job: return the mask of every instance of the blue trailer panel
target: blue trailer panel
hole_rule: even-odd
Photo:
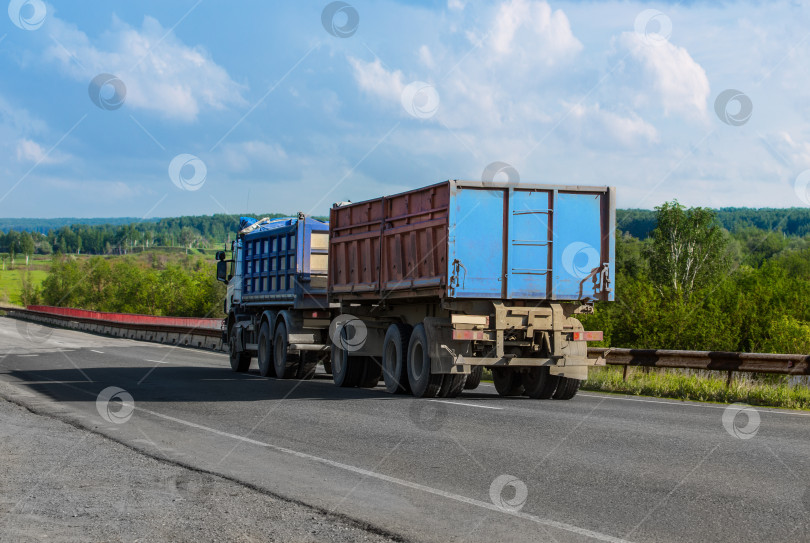
[[[327,272],[328,234],[328,223],[311,218],[290,217],[272,220],[254,227],[252,231],[245,234],[242,242],[243,268],[242,298],[245,302],[258,303],[289,303],[305,296],[325,296],[325,276]],[[313,276],[322,277],[324,281],[313,281]]]

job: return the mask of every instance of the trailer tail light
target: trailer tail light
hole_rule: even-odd
[[[453,340],[484,340],[485,335],[483,331],[469,330],[453,330],[452,336]]]
[[[573,341],[603,341],[603,331],[579,331],[573,333]]]
[[[325,318],[326,316],[326,314],[324,313],[320,313],[317,311],[312,311],[311,317],[314,318]]]

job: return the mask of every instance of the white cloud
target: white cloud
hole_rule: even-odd
[[[398,70],[394,71],[390,71],[383,67],[380,60],[376,59],[371,62],[366,62],[349,56],[348,60],[352,67],[356,82],[361,89],[369,93],[377,96],[381,98],[399,103],[402,91],[404,89],[403,76],[402,72]]]
[[[680,113],[689,117],[703,119],[707,119],[707,100],[710,95],[710,87],[706,72],[691,56],[685,48],[677,46],[667,41],[651,43],[635,32],[624,32],[620,37],[620,44],[629,51],[632,58],[641,64],[647,80],[643,86],[646,88],[650,85],[656,92],[666,115],[673,113]]]
[[[625,117],[614,112],[603,110],[598,103],[591,106],[579,104],[570,106],[571,123],[565,123],[565,130],[575,133],[581,138],[582,142],[592,147],[606,147],[618,145],[630,148],[660,142],[660,137],[655,127],[632,112]]]
[[[244,87],[233,81],[224,68],[218,65],[202,47],[185,45],[155,19],[147,16],[139,30],[115,18],[111,31],[105,32],[96,44],[84,33],[71,24],[52,17],[49,23],[54,44],[45,51],[45,59],[58,63],[70,77],[88,84],[92,78],[101,73],[111,73],[126,84],[126,106],[153,112],[169,119],[188,122],[195,120],[203,108],[222,109],[230,105],[241,105],[245,103],[242,93]]]
[[[540,60],[548,65],[553,65],[582,50],[582,45],[573,34],[567,16],[560,10],[553,11],[547,1],[511,0],[500,5],[494,22],[491,43],[493,51],[500,57],[514,55],[527,59]]]

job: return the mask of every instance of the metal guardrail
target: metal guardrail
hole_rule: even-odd
[[[207,327],[187,326],[145,322],[139,323],[127,323],[94,318],[80,317],[27,309],[3,307],[8,316],[19,319],[110,336],[169,344],[218,350],[223,349],[221,329]]]
[[[729,383],[734,372],[775,374],[797,376],[810,376],[810,355],[730,352],[714,351],[690,351],[613,348],[589,348],[589,356],[594,357],[603,356],[608,365],[624,366],[625,378],[628,367],[687,369],[728,372]]]

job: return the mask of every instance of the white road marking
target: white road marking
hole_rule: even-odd
[[[712,405],[690,401],[669,401],[655,400],[607,395],[585,394],[581,393],[577,396],[605,399],[628,401],[659,404],[705,408],[724,409],[728,408],[730,404]],[[810,412],[794,411],[786,411],[771,409],[758,409],[752,406],[755,411],[768,414],[778,414],[798,416],[810,416]]]
[[[626,540],[569,524],[542,518],[526,513],[504,509],[491,503],[448,492],[417,483],[393,477],[383,474],[309,454],[230,433],[139,407],[135,407],[136,410],[167,420],[221,436],[270,449],[304,459],[309,460],[368,477],[416,490],[492,511],[502,513],[530,521],[545,526],[574,533],[582,536],[613,543],[627,543]]]
[[[92,352],[94,352],[100,354],[104,354],[104,352],[92,349],[89,350]]]
[[[160,364],[168,364],[171,363],[167,361],[163,361],[151,360],[147,359],[144,361]]]
[[[40,355],[36,354],[20,354],[16,356],[23,357],[36,357]]]
[[[448,404],[473,407],[497,410],[502,410],[505,408],[500,407],[490,406],[475,404],[460,402],[449,401],[443,400],[432,399],[428,401]]]

